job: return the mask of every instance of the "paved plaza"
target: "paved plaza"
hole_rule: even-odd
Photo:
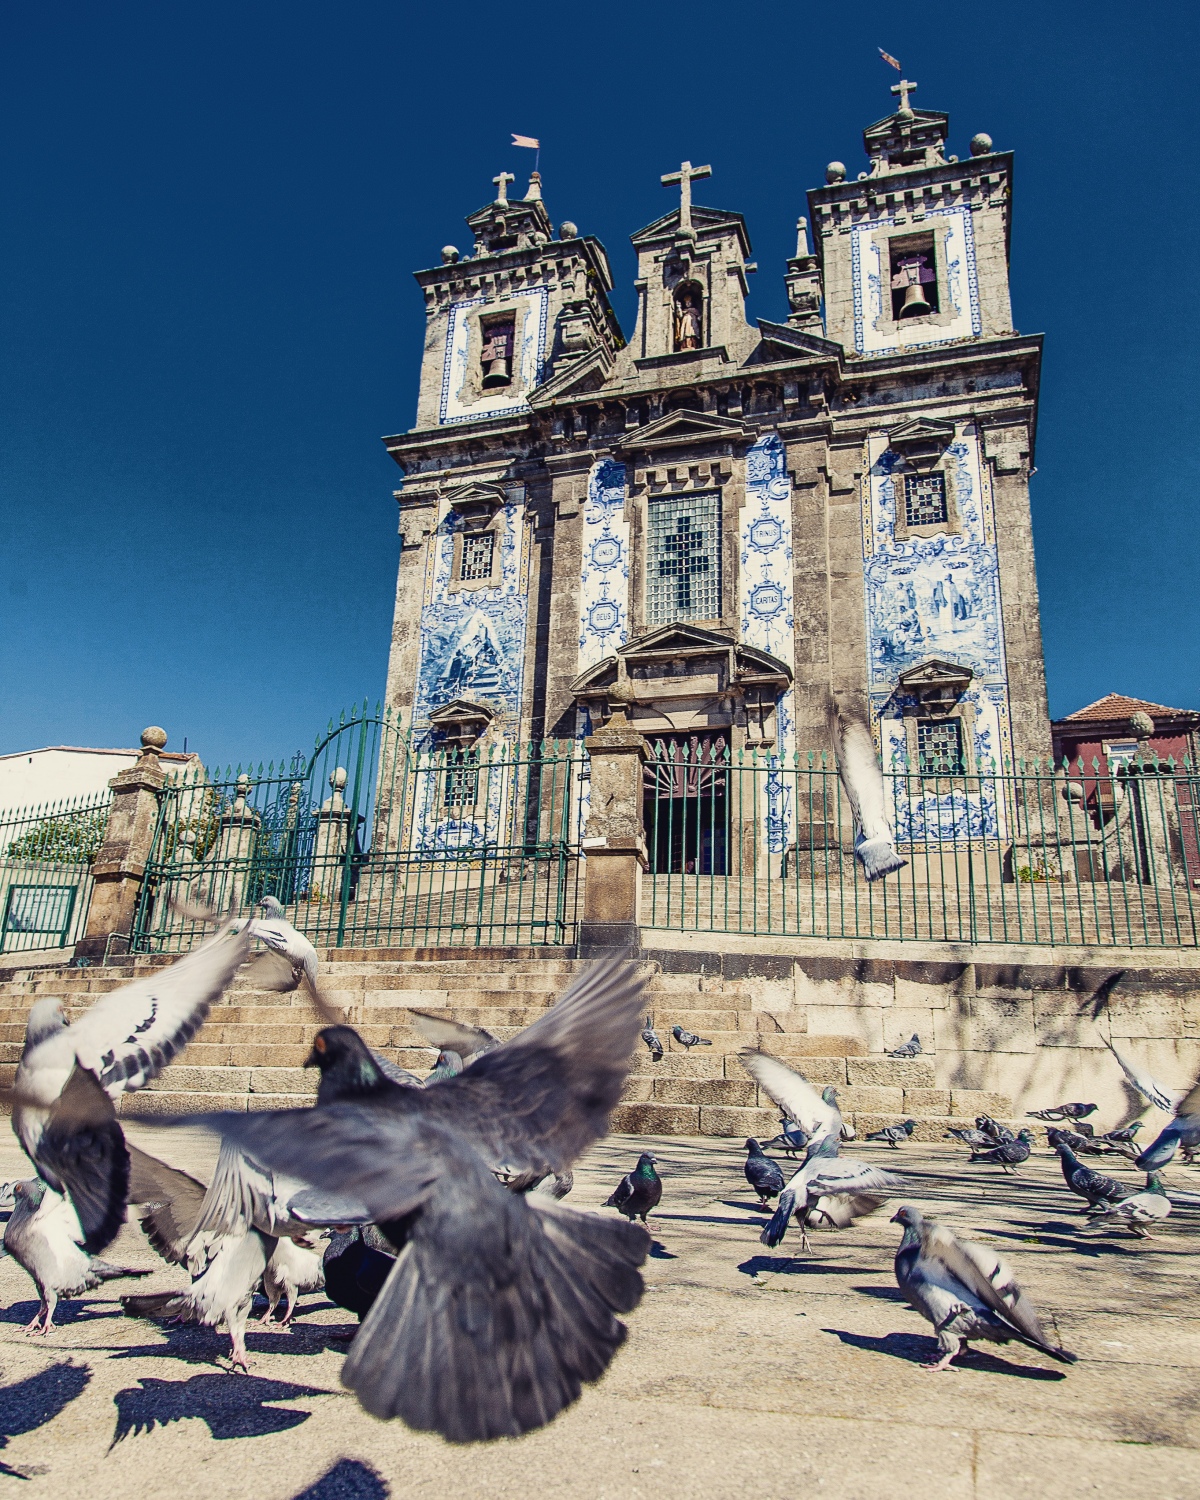
[[[294,1332],[250,1332],[251,1377],[226,1374],[228,1339],[203,1328],[164,1328],[120,1315],[121,1281],[59,1309],[61,1324],[45,1342],[21,1332],[36,1310],[32,1284],[11,1258],[0,1259],[0,1494],[92,1500],[239,1495],[261,1500],[348,1500],[457,1496],[675,1497],[856,1500],[909,1492],[923,1500],[1145,1493],[1167,1500],[1200,1496],[1200,1211],[1178,1211],[1152,1241],[1080,1235],[1082,1217],[1044,1148],[1016,1177],[966,1165],[950,1146],[851,1147],[907,1173],[910,1202],[1010,1258],[1048,1325],[1080,1359],[1069,1371],[1018,1345],[972,1355],[957,1373],[925,1374],[918,1363],[934,1349],[929,1326],[899,1299],[891,1269],[899,1232],[886,1210],[852,1230],[821,1234],[803,1260],[795,1230],[774,1253],[758,1244],[762,1216],[742,1179],[740,1141],[616,1136],[594,1148],[578,1173],[572,1204],[597,1208],[647,1144],[658,1153],[665,1187],[643,1303],[629,1319],[630,1337],[604,1380],[548,1429],[517,1440],[464,1449],[367,1417],[338,1381],[352,1319],[317,1295],[304,1298]],[[216,1155],[202,1132],[132,1129],[131,1137],[180,1166],[206,1173]],[[138,1291],[182,1285],[182,1271],[159,1263],[135,1224],[106,1253],[115,1262],[159,1267]],[[7,1137],[0,1147],[0,1179],[29,1174],[21,1152]],[[1174,1186],[1200,1191],[1200,1170],[1176,1167],[1167,1176]]]

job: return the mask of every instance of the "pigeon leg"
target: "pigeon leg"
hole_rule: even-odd
[[[245,1330],[244,1326],[230,1328],[231,1348],[231,1373],[250,1374],[250,1363],[245,1345]]]
[[[284,1316],[281,1323],[281,1329],[287,1329],[290,1333],[295,1305],[299,1294],[290,1285],[287,1289],[287,1297]]]
[[[30,1336],[45,1336],[49,1331],[54,1307],[48,1299],[55,1294],[50,1293],[43,1296],[33,1320],[25,1328],[25,1333]]]
[[[940,1359],[935,1362],[925,1363],[921,1365],[922,1370],[929,1372],[936,1372],[954,1368],[950,1362],[959,1354],[966,1351],[966,1340],[955,1340],[949,1349],[945,1349]],[[942,1342],[939,1338],[939,1347]]]
[[[258,1320],[261,1325],[267,1325],[271,1324],[279,1299],[278,1294],[272,1299],[268,1298],[268,1306],[265,1312]]]

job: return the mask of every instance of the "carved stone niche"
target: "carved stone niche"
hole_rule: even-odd
[[[954,424],[918,417],[889,432],[888,448],[900,456],[902,463],[892,470],[895,486],[895,539],[899,542],[911,537],[961,532],[960,510],[957,499],[954,464],[948,450],[955,437]],[[906,500],[908,481],[921,479],[936,474],[945,506],[944,517],[926,522],[910,521]]]
[[[739,643],[721,633],[689,625],[667,625],[635,639],[579,676],[570,687],[579,706],[588,708],[594,727],[606,723],[615,715],[646,735],[691,732],[712,728],[738,728],[743,745],[772,745],[777,737],[776,700],[791,685],[792,673],[785,663],[761,650]]]
[[[443,746],[449,749],[465,750],[474,746],[483,735],[495,717],[495,710],[485,705],[465,699],[456,699],[430,712],[429,724],[439,734]]]
[[[906,747],[910,766],[917,767],[920,760],[918,724],[921,720],[942,719],[957,719],[961,721],[960,739],[964,773],[974,774],[976,768],[974,748],[975,706],[962,699],[973,678],[972,669],[937,658],[930,658],[899,675],[897,686],[898,692],[917,701],[906,705],[903,711],[906,735]]]

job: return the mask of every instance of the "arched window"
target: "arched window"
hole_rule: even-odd
[[[701,348],[704,342],[704,323],[703,290],[695,280],[686,280],[679,283],[674,292],[674,348],[676,352]]]

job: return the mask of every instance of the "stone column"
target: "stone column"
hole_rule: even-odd
[[[167,778],[159,763],[159,753],[167,744],[167,734],[159,727],[149,726],[141,734],[142,751],[136,763],[109,782],[114,794],[103,842],[91,870],[94,884],[85,934],[76,947],[76,956],[101,961],[114,934],[129,939],[158,820],[159,796]]]
[[[314,884],[325,901],[337,901],[341,899],[344,859],[355,830],[356,815],[347,807],[343,794],[348,778],[346,768],[338,767],[328,776],[332,795],[325,800],[315,817],[317,823],[314,853]]]
[[[261,818],[253,808],[247,806],[247,798],[251,785],[250,777],[244,774],[237,779],[235,800],[230,810],[221,817],[217,842],[210,859],[215,869],[221,869],[226,875],[223,890],[213,893],[212,900],[222,908],[236,910],[241,907],[261,827]]]
[[[640,950],[639,904],[641,875],[648,865],[642,815],[645,744],[642,735],[629,724],[622,704],[617,704],[611,721],[584,741],[591,758],[590,809],[582,844],[587,857],[579,948],[581,958],[617,952],[634,958]]]

